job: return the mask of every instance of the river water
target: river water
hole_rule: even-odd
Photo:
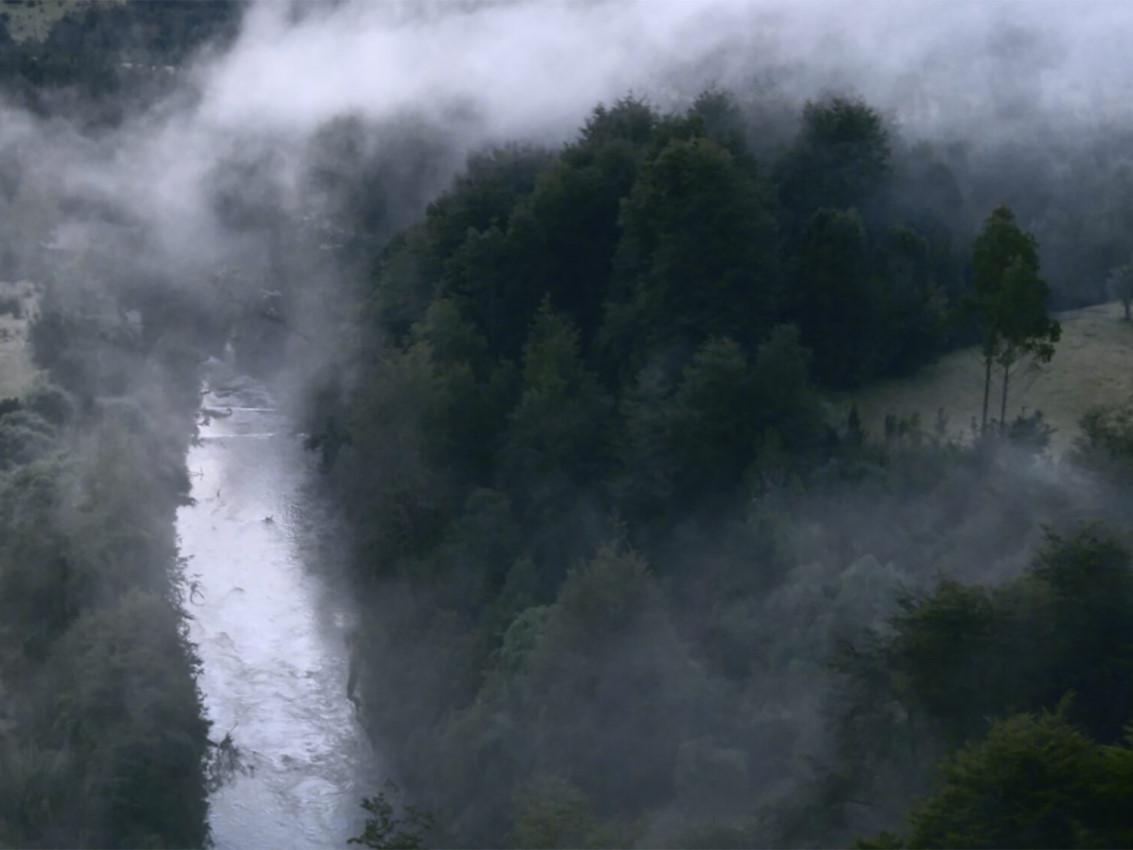
[[[190,615],[190,636],[202,661],[200,684],[215,743],[228,736],[236,756],[222,784],[210,794],[209,819],[215,847],[225,849],[345,847],[347,838],[361,832],[361,798],[377,791],[374,755],[347,696],[348,635],[357,617],[348,594],[341,590],[341,563],[325,556],[329,524],[326,512],[311,493],[312,461],[266,391],[252,382],[229,380],[203,396],[200,440],[187,454],[195,504],[179,509],[177,521],[181,553],[185,561],[185,606]]]

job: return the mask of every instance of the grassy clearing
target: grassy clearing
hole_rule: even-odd
[[[1133,323],[1123,321],[1120,304],[1104,304],[1058,315],[1064,331],[1053,361],[1044,367],[1021,367],[1011,379],[1008,420],[1023,412],[1042,411],[1047,421],[1057,429],[1052,438],[1052,451],[1062,453],[1078,434],[1078,420],[1092,405],[1133,402]],[[941,409],[947,418],[947,433],[954,438],[969,439],[972,420],[978,420],[982,403],[983,369],[977,348],[953,352],[910,378],[883,382],[864,389],[843,399],[846,410],[856,402],[866,430],[875,437],[883,432],[886,414],[919,415],[923,428],[932,432]],[[992,380],[993,414],[998,416],[1000,381]]]
[[[0,399],[18,395],[35,378],[36,370],[31,361],[27,345],[27,332],[29,320],[37,308],[38,294],[33,284],[28,282],[10,283],[0,281]]]

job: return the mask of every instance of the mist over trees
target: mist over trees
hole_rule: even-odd
[[[952,346],[985,336],[987,359],[1007,374],[1024,354],[1049,359],[1059,336],[1038,271],[1038,245],[1002,206],[979,236],[931,205],[913,206],[912,150],[899,168],[885,120],[863,101],[836,97],[805,104],[795,138],[768,164],[746,144],[742,109],[728,92],[708,91],[683,112],[667,114],[632,96],[593,111],[575,139],[555,153],[509,148],[481,158],[375,259],[351,381],[324,386],[311,426],[333,487],[354,519],[358,568],[381,590],[360,651],[362,704],[378,740],[399,740],[397,769],[418,802],[437,814],[433,841],[488,846],[506,836],[518,846],[757,846],[844,843],[913,818],[912,847],[958,840],[957,827],[933,821],[932,783],[943,758],[980,738],[987,719],[1058,710],[1106,747],[1118,739],[1128,712],[1109,703],[1111,682],[1083,672],[1075,627],[1040,647],[1028,639],[1037,622],[1099,623],[1096,615],[1043,612],[976,582],[1010,579],[1024,599],[1047,593],[1048,568],[1018,579],[1032,553],[1094,587],[1080,572],[1102,558],[1118,584],[1130,575],[1123,543],[1075,530],[1080,518],[1111,516],[1112,496],[1088,496],[1068,480],[1036,480],[1029,420],[1002,424],[1004,445],[956,446],[908,421],[881,437],[831,416],[831,392],[915,370]],[[1096,584],[1098,594],[1120,608],[1120,594]],[[1056,596],[1051,606],[1088,604],[1076,596]],[[1105,702],[1113,719],[1087,720]],[[1080,713],[1058,708],[1071,692]],[[917,695],[888,694],[889,680]],[[1043,540],[1047,525],[1070,536]]]
[[[143,2],[80,4],[52,25],[42,40],[34,38],[13,39],[9,32],[10,24],[0,16],[0,78],[4,83],[4,99],[45,117],[63,115],[98,125],[117,122],[174,91],[173,80],[190,57],[208,42],[219,48],[233,40],[244,0],[163,0],[159,3]]]
[[[181,580],[172,523],[174,511],[189,492],[183,455],[196,407],[194,357],[176,328],[147,325],[151,341],[94,304],[106,304],[104,294],[91,292],[85,311],[73,313],[46,295],[41,318],[33,325],[32,344],[45,375],[23,395],[6,403],[0,422],[0,582],[0,680],[4,684],[0,724],[0,841],[9,846],[201,846],[206,839],[204,778],[209,743],[195,682],[196,662],[184,632],[177,586]]]
[[[11,233],[0,244],[0,277],[42,279],[27,338],[40,378],[0,401],[0,843],[16,846],[205,846],[212,752],[180,599],[174,511],[189,495],[185,451],[193,436],[202,362],[230,347],[236,365],[279,389],[320,468],[320,497],[341,511],[360,620],[348,687],[394,785],[367,795],[364,846],[603,847],[626,846],[1126,846],[1130,834],[1133,581],[1128,517],[1133,418],[1126,401],[1084,412],[1079,439],[1065,458],[1053,460],[1041,412],[1010,418],[1008,392],[1022,362],[1057,358],[1060,309],[1126,296],[1132,206],[1125,125],[1025,134],[1059,118],[1005,95],[996,132],[901,122],[892,105],[843,87],[763,84],[760,70],[710,86],[695,67],[673,70],[675,95],[598,93],[564,137],[549,110],[500,109],[505,80],[474,76],[482,101],[439,93],[371,111],[311,85],[274,102],[262,56],[305,56],[297,33],[335,34],[340,9],[293,6],[279,19],[262,4],[132,2],[70,13],[39,43],[0,33],[0,215]],[[948,352],[975,346],[983,360],[982,419],[970,443],[897,410],[872,434],[848,401],[858,389],[920,372]],[[448,46],[454,19],[483,40],[481,9],[522,16],[528,3],[405,16],[407,44],[426,31]],[[1002,55],[1030,57],[1025,31],[1007,30]],[[279,129],[287,108],[310,112]],[[261,100],[232,99],[242,82]],[[604,41],[593,64],[608,71]],[[665,6],[655,31],[676,20]]]
[[[0,403],[0,803],[0,845],[30,847],[175,847],[207,845],[206,778],[212,752],[197,685],[198,660],[187,638],[180,592],[183,576],[173,524],[175,511],[189,496],[185,449],[194,431],[200,360],[214,340],[196,295],[179,305],[176,290],[156,292],[144,269],[121,261],[124,239],[106,250],[52,251],[43,247],[53,234],[35,229],[44,222],[34,169],[21,168],[21,139],[3,133],[3,278],[36,274],[34,297],[21,303],[21,316],[29,322],[27,345],[39,374],[31,384]],[[224,4],[130,4],[86,9],[61,21],[45,42],[13,42],[0,33],[4,131],[21,124],[14,104],[52,120],[106,125],[171,90],[140,68],[179,61],[217,29],[209,24]],[[107,205],[91,204],[80,212],[112,227],[122,223]],[[78,193],[49,201],[84,208]],[[41,256],[28,257],[34,243]]]

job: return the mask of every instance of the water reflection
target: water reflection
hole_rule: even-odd
[[[210,822],[217,848],[302,848],[340,846],[361,828],[360,798],[375,789],[372,752],[347,697],[347,634],[356,617],[347,595],[334,589],[335,565],[322,559],[319,534],[326,534],[325,517],[304,488],[312,474],[311,463],[262,388],[247,382],[230,382],[227,387],[210,390],[203,399],[201,438],[187,456],[195,504],[178,511],[178,529],[186,573],[185,594],[191,637],[203,662],[200,683],[215,742],[223,742],[229,777],[210,797]]]

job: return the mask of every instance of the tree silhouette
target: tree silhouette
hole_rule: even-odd
[[[1010,378],[1013,367],[1027,356],[1038,362],[1049,362],[1061,332],[1060,323],[1050,318],[1046,308],[1049,286],[1039,275],[1038,246],[1033,236],[1018,227],[1014,214],[1008,206],[1000,206],[989,217],[975,244],[973,257],[975,293],[973,305],[983,328],[982,354],[985,370],[981,433],[986,433],[992,370],[994,365],[1001,367],[1003,376],[1000,418],[1001,432],[1005,427]]]

